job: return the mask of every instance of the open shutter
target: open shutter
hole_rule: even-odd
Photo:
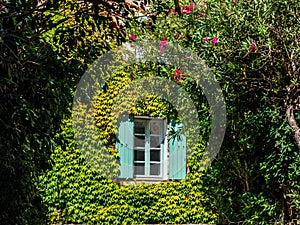
[[[118,132],[116,146],[118,149],[120,157],[120,169],[119,178],[133,178],[133,145],[134,140],[133,135],[133,118],[126,115],[120,117],[118,125]]]
[[[179,134],[181,135],[176,135],[172,137],[169,137],[169,179],[184,179],[186,175],[186,138],[185,134]],[[169,123],[169,128],[173,131],[177,133],[182,125],[183,124],[178,124],[174,122],[176,121],[171,121],[170,125]]]

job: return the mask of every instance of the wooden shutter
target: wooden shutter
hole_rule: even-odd
[[[185,134],[179,134],[181,135],[176,135],[172,137],[169,137],[169,179],[184,179],[186,175],[186,138]],[[172,121],[169,125],[170,130],[171,130],[177,133],[182,125],[183,124],[178,124],[174,122],[176,121]]]
[[[133,135],[133,116],[132,118],[125,115],[120,117],[118,125],[118,130],[116,146],[118,149],[120,157],[119,178],[133,178],[133,144],[134,140]]]

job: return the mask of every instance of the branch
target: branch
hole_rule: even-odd
[[[299,149],[299,154],[300,152],[300,129],[297,124],[296,119],[295,121],[293,110],[293,106],[289,105],[286,111],[286,116],[289,124],[293,130],[294,131],[294,135],[297,145]]]
[[[179,4],[179,0],[174,0],[175,9],[175,13],[176,11],[180,17],[181,15],[181,9]]]

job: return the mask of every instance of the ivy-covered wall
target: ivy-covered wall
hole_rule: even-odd
[[[112,224],[177,223],[190,223],[215,222],[215,214],[205,206],[210,204],[210,199],[204,191],[206,189],[202,185],[201,174],[189,174],[186,180],[169,182],[152,185],[146,184],[128,185],[120,186],[116,183],[112,181],[103,179],[91,168],[87,164],[72,140],[64,143],[64,147],[58,147],[52,157],[54,164],[53,169],[42,177],[39,184],[40,191],[48,208],[49,218],[52,223],[71,223]],[[71,122],[66,122],[63,134],[64,137],[72,135],[71,126]]]
[[[164,182],[156,184],[147,184],[139,183],[135,185],[120,185],[116,182],[102,177],[85,161],[84,157],[77,147],[73,135],[71,120],[66,120],[62,126],[63,132],[57,135],[57,146],[52,156],[53,168],[40,177],[38,185],[44,202],[48,207],[49,218],[51,223],[68,222],[100,224],[113,224],[176,223],[200,223],[207,222],[212,223],[216,222],[216,216],[210,206],[210,199],[206,188],[201,180],[202,174],[196,171],[203,151],[205,147],[205,138],[196,146],[197,150],[188,160],[189,172],[185,180]],[[96,102],[94,115],[96,123],[99,129],[99,137],[104,145],[109,149],[117,160],[119,151],[115,147],[116,131],[113,127],[112,104],[119,93],[125,86],[134,80],[143,77],[150,77],[156,74],[179,84],[185,89],[196,84],[185,83],[184,78],[177,80],[174,74],[177,70],[169,66],[152,63],[144,65],[134,65],[114,74],[99,93],[99,97]],[[171,104],[164,100],[155,96],[150,96],[136,103],[129,113],[137,115],[154,116],[177,119],[177,112]],[[207,132],[209,117],[209,112],[203,113],[203,106],[201,110],[202,123],[207,126],[202,126],[203,133]],[[207,105],[199,89],[197,94],[191,93],[192,98],[199,100],[194,104]],[[131,96],[127,96],[129,101]]]

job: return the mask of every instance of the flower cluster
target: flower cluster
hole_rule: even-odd
[[[177,81],[181,80],[181,70],[177,69],[176,70],[173,75],[174,77]]]
[[[212,40],[212,44],[214,45],[218,42],[218,38],[216,37],[215,36]]]
[[[251,45],[250,45],[249,49],[251,52],[255,52],[257,48],[256,45],[255,41],[252,41]]]
[[[137,36],[138,35],[136,35],[131,35],[130,34],[129,39],[133,41],[133,39],[134,41]]]
[[[212,44],[215,45],[218,41],[218,37],[214,37],[212,40]],[[207,37],[205,37],[204,40],[205,42],[209,42],[209,38]]]
[[[188,14],[194,9],[194,5],[192,4],[191,3],[188,7],[187,5],[182,6],[182,10],[181,8],[182,14]]]

